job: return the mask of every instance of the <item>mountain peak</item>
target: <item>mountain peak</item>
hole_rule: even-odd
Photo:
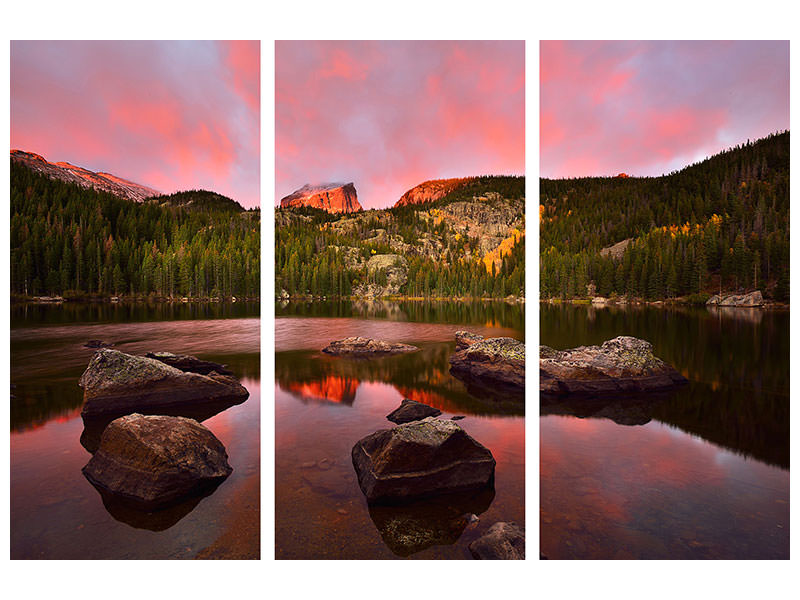
[[[449,179],[438,179],[426,181],[410,189],[393,205],[397,207],[401,206],[421,204],[431,202],[438,200],[454,190],[467,183],[472,178],[453,178]]]
[[[51,178],[109,193],[122,198],[139,202],[153,196],[161,195],[158,191],[108,173],[94,172],[82,167],[76,166],[64,161],[51,163],[38,154],[17,149],[12,149],[10,153],[11,159],[26,166],[30,169]]]
[[[311,207],[321,209],[331,213],[344,213],[357,212],[363,209],[358,201],[356,189],[353,183],[335,183],[311,184],[306,184],[297,190],[281,199],[280,204],[281,208]]]

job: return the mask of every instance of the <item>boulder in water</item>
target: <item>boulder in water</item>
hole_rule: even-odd
[[[427,405],[423,403],[408,399],[403,399],[400,407],[399,407],[386,416],[388,420],[398,424],[407,423],[413,421],[421,420],[427,417],[433,417],[441,415],[441,410]]]
[[[358,336],[359,337],[350,337],[332,342],[321,351],[332,355],[366,358],[405,353],[417,351],[417,347],[407,344],[387,342]]]
[[[495,461],[490,451],[471,437],[456,422],[429,417],[419,421],[414,421],[386,430],[377,431],[356,443],[351,453],[359,484],[369,503],[400,503],[441,494],[481,489],[493,483]]]
[[[189,418],[151,415],[131,414],[114,420],[103,432],[98,450],[82,470],[88,480],[99,489],[144,510],[152,510],[175,504],[191,496],[201,494],[218,485],[230,475],[232,469],[228,463],[225,447],[207,428]]]
[[[196,407],[203,402],[214,403],[226,402],[242,403],[250,394],[234,377],[212,373],[208,375],[182,371],[155,359],[130,355],[116,350],[102,349],[94,354],[78,383],[84,390],[84,403],[81,416],[90,417],[129,414],[133,412],[145,412],[152,413],[157,410],[185,406]]]
[[[577,394],[591,396],[606,394],[633,393],[666,391],[688,381],[670,365],[654,356],[651,343],[631,336],[620,336],[597,346],[583,346],[561,351],[545,346],[540,346],[540,394],[565,395]]]

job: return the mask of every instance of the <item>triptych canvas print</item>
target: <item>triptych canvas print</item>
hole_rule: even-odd
[[[789,41],[481,41],[11,41],[10,50],[9,270],[10,352],[9,555],[11,559],[402,559],[509,560],[618,559],[789,559],[789,300]],[[261,76],[267,44],[274,74],[274,87]],[[526,137],[526,122],[537,120],[540,139]],[[526,374],[526,348],[540,367]]]

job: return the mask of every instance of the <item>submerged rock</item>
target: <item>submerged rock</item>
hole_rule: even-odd
[[[465,348],[454,353],[450,358],[451,372],[457,377],[477,380],[486,383],[497,383],[507,387],[519,389],[524,389],[525,381],[525,346],[523,342],[512,338],[503,337],[479,340]]]
[[[462,350],[477,342],[484,340],[484,336],[466,331],[461,331],[455,332],[456,350]]]
[[[369,503],[398,503],[447,493],[481,489],[493,482],[495,461],[490,451],[471,437],[456,422],[429,417],[419,421],[415,421],[386,430],[377,431],[356,443],[352,451],[352,461],[357,474],[359,485]]]
[[[372,339],[358,336],[359,337],[350,337],[332,342],[321,351],[326,353],[340,356],[367,357],[388,355],[418,351],[417,347],[410,345],[399,343],[395,343]]]
[[[403,399],[400,407],[391,412],[386,418],[394,423],[401,424],[419,420],[429,417],[440,416],[441,410],[427,405],[423,403],[408,399]]]
[[[671,366],[655,356],[652,351],[652,345],[647,341],[628,336],[620,336],[597,346],[584,346],[562,351],[545,346],[540,346],[540,393],[555,395],[581,394],[590,396],[603,394],[632,393],[665,391],[688,381]]]
[[[758,307],[763,306],[764,300],[761,291],[758,290],[747,294],[739,295],[732,294],[724,295],[713,295],[705,304],[711,306],[730,307]]]
[[[214,373],[207,375],[182,371],[155,359],[130,355],[116,350],[102,349],[94,354],[78,383],[84,390],[84,403],[81,416],[92,417],[103,415],[122,415],[134,412],[150,412],[184,405],[195,407],[202,402],[215,403],[225,402],[238,403],[245,401],[250,393],[233,377]]]
[[[484,560],[525,560],[525,531],[515,523],[499,522],[491,526],[486,534],[469,544],[469,549],[474,558]]]
[[[209,430],[190,418],[132,414],[114,420],[103,432],[98,450],[82,470],[88,480],[99,489],[144,510],[152,510],[171,505],[214,488],[230,475],[232,469],[228,463],[225,447]]]
[[[215,362],[202,360],[190,355],[179,355],[167,352],[147,352],[145,357],[154,359],[185,372],[192,372],[206,375],[214,372],[224,375],[235,375],[232,371],[228,370],[225,365]]]

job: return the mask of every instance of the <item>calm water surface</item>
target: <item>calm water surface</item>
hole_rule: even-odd
[[[448,360],[455,348],[453,332],[464,328],[488,336],[511,336],[524,340],[524,307],[496,304],[406,303],[323,303],[278,305],[276,325],[276,558],[398,558],[455,559],[470,558],[467,545],[497,521],[516,521],[524,526],[524,408],[521,400],[470,395],[461,382],[450,376]],[[406,397],[440,408],[445,419],[458,414],[467,417],[458,423],[474,438],[491,450],[497,462],[494,490],[403,507],[369,508],[358,486],[350,455],[353,445],[364,436],[394,425],[385,418]],[[358,360],[331,357],[319,352],[329,341],[359,335],[413,344],[422,348],[420,352],[378,359]],[[462,518],[465,513],[478,514],[480,522],[467,526]]]
[[[652,342],[655,354],[675,366],[691,382],[677,391],[658,397],[610,399],[606,401],[542,401],[540,423],[540,497],[541,551],[549,558],[653,558],[777,559],[789,557],[789,313],[748,309],[678,310],[651,307],[605,308],[541,305],[541,343],[560,349],[598,343],[619,335],[632,335]]]
[[[222,534],[246,491],[258,487],[260,390],[258,306],[204,305],[68,305],[58,306],[13,306],[11,320],[11,500],[11,557],[60,559],[193,558]],[[151,515],[106,506],[97,491],[80,472],[91,456],[81,443],[84,427],[81,419],[82,391],[76,383],[94,351],[82,346],[90,338],[114,342],[117,350],[137,354],[158,350],[188,354],[228,364],[251,394],[247,402],[228,408],[202,422],[224,443],[234,473],[210,495]]]

